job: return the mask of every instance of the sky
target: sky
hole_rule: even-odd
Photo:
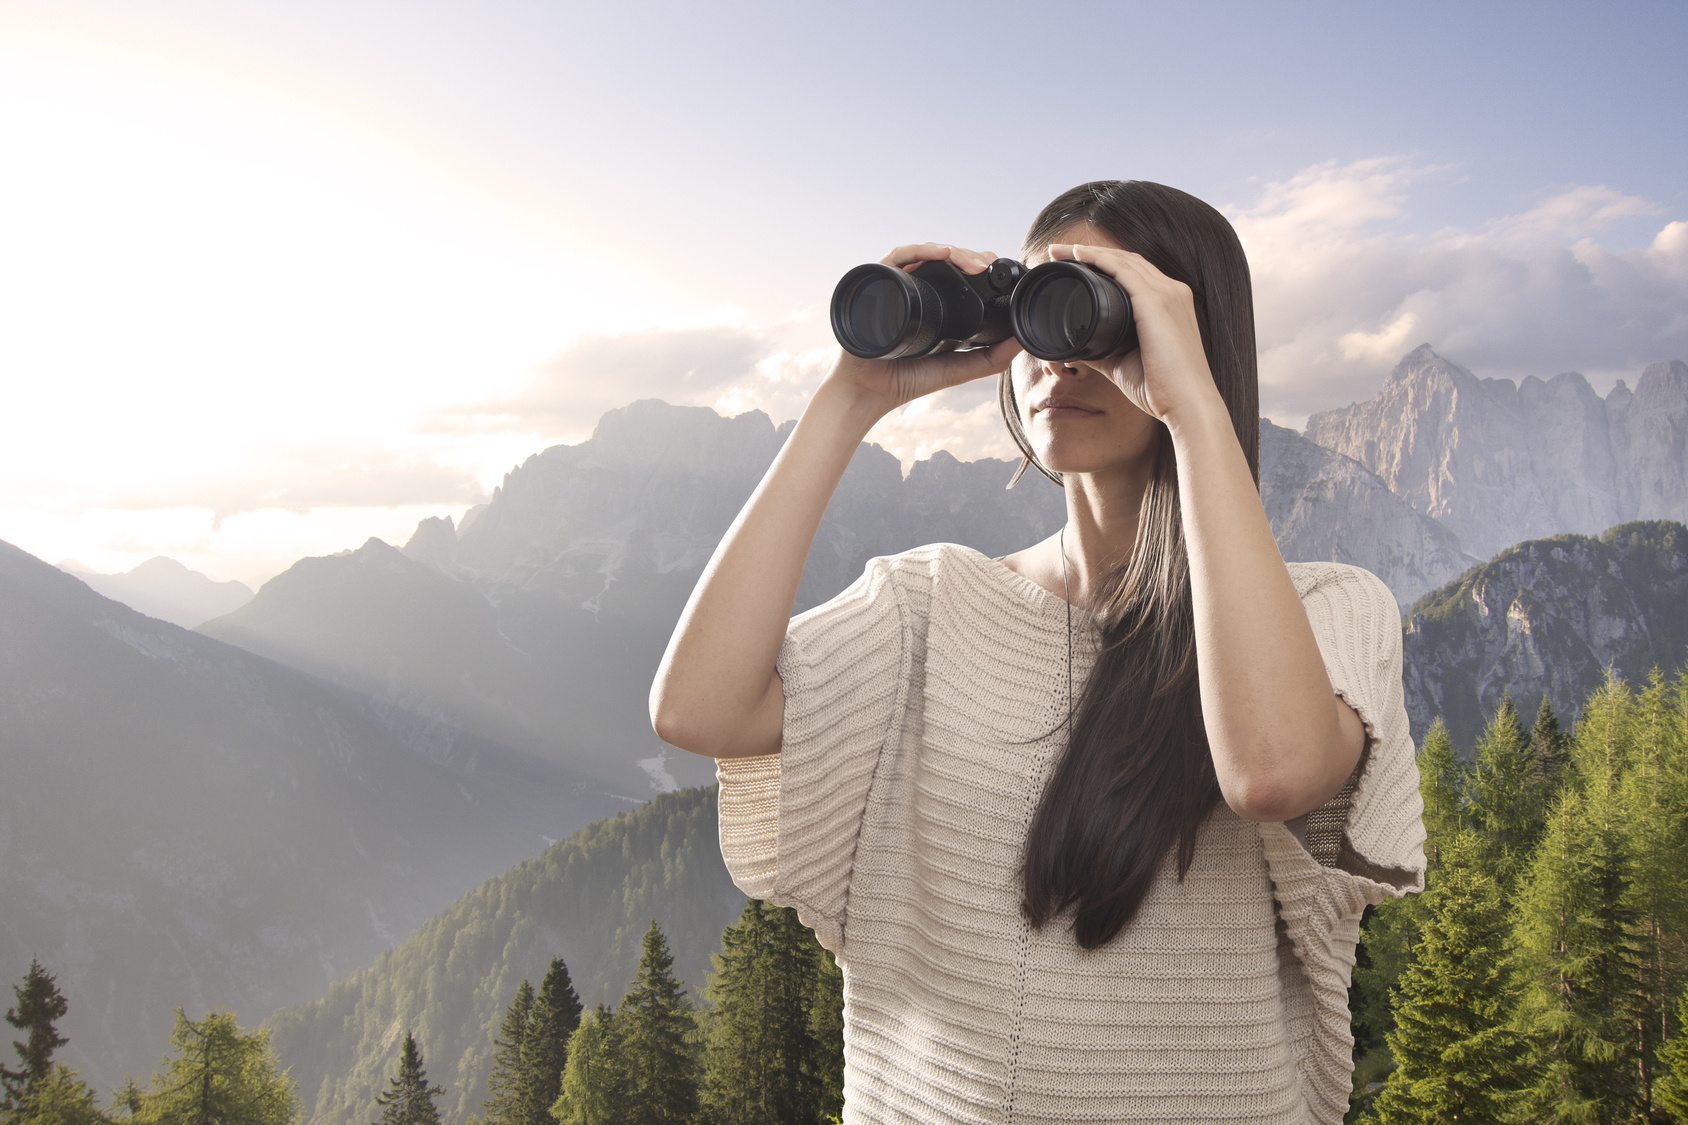
[[[1688,357],[1688,91],[1682,77],[1688,5],[1661,4],[673,4],[402,0],[0,0],[0,538],[44,558],[115,573],[162,553],[215,577],[258,584],[303,556],[353,548],[373,534],[401,545],[423,516],[462,515],[524,458],[553,443],[585,440],[603,412],[644,397],[795,418],[835,354],[824,309],[838,275],[900,243],[935,240],[1011,254],[1036,210],[1067,187],[1096,177],[1156,179],[1208,199],[1238,227],[1254,271],[1264,413],[1284,425],[1374,394],[1402,354],[1423,342],[1481,376],[1517,379],[1581,370],[1601,393],[1655,361]],[[979,383],[909,405],[869,435],[909,463],[942,448],[965,458],[1008,454],[991,387]]]

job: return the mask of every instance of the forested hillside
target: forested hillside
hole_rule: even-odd
[[[1419,753],[1429,868],[1425,893],[1389,901],[1368,914],[1351,996],[1356,1040],[1354,1119],[1385,1125],[1443,1122],[1594,1123],[1688,1121],[1688,995],[1688,887],[1688,673],[1668,680],[1655,672],[1634,684],[1610,677],[1582,702],[1581,718],[1568,738],[1550,708],[1540,710],[1529,728],[1504,694],[1463,766],[1444,725],[1434,724]]]
[[[1688,655],[1688,527],[1672,521],[1638,521],[1612,527],[1599,537],[1571,534],[1520,543],[1415,603],[1409,614],[1403,644],[1405,698],[1416,741],[1423,738],[1432,719],[1440,715],[1458,744],[1471,745],[1506,691],[1525,714],[1532,714],[1544,696],[1570,720],[1610,669],[1634,684],[1642,682],[1654,666],[1673,674]]]
[[[433,1079],[447,1088],[440,1106],[443,1119],[460,1123],[484,1101],[496,1030],[522,980],[538,986],[552,957],[562,957],[585,1005],[618,1002],[639,963],[641,939],[654,918],[673,950],[675,974],[692,990],[698,990],[723,929],[736,917],[745,902],[728,877],[719,854],[715,790],[705,786],[662,795],[637,809],[588,826],[541,855],[476,888],[367,968],[334,985],[321,1000],[277,1012],[269,1021],[274,1049],[297,1082],[308,1125],[358,1125],[369,1120],[376,1096],[395,1065],[405,1032],[414,1032]]]

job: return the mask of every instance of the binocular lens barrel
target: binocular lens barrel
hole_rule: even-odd
[[[1044,360],[1098,359],[1131,351],[1138,347],[1133,314],[1128,296],[1112,278],[1085,264],[1067,259],[1042,264],[1027,272],[1013,291],[1010,313],[1015,335],[1029,354]]]
[[[1031,355],[1046,360],[1096,359],[1129,352],[1138,346],[1131,304],[1123,289],[1110,277],[1085,264],[1069,260],[1048,262],[1024,272],[1018,263],[1001,258],[986,274],[965,275],[947,263],[929,262],[912,272],[875,262],[848,271],[835,290],[831,306],[832,328],[843,349],[859,357],[887,359],[925,355],[949,348],[988,345],[1012,333]]]
[[[831,318],[835,336],[846,351],[864,358],[894,358],[928,353],[936,341],[941,318],[941,304],[928,282],[894,267],[876,263],[860,266],[848,272],[836,288],[831,307]]]

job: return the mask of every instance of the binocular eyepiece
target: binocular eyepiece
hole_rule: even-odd
[[[1130,299],[1116,281],[1092,267],[1073,260],[1050,261],[1028,270],[1015,260],[999,258],[980,274],[967,274],[948,261],[926,261],[911,272],[879,263],[858,266],[847,273],[833,292],[830,322],[842,348],[862,358],[891,359],[988,346],[1014,335],[1033,357],[1048,360],[1096,359],[1127,353],[1139,347]]]

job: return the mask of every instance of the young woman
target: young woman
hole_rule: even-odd
[[[1363,906],[1421,886],[1424,830],[1402,696],[1398,608],[1386,587],[1356,567],[1282,563],[1257,494],[1259,409],[1248,264],[1231,226],[1207,204],[1156,183],[1088,183],[1055,199],[1028,231],[1023,259],[1077,258],[1114,278],[1131,297],[1141,348],[1125,356],[1068,364],[1031,360],[1012,338],[989,349],[888,362],[842,355],[707,567],[674,635],[652,690],[653,725],[668,743],[719,759],[722,850],[745,893],[795,907],[845,969],[846,1121],[952,1122],[1192,1121],[1339,1122],[1348,1103],[1351,1043],[1346,991]],[[859,441],[885,413],[922,395],[998,372],[1004,419],[1029,464],[1064,488],[1069,519],[1057,535],[998,561],[948,543],[870,561],[862,578],[831,602],[787,622],[808,549],[826,504]],[[898,248],[883,261],[903,268],[937,258],[977,273],[995,256],[931,243]]]

